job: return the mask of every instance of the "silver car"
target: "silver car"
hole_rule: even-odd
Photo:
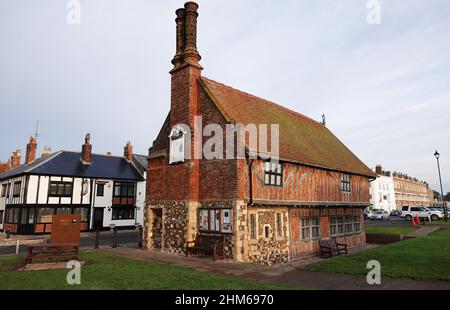
[[[389,212],[385,211],[376,211],[369,215],[369,219],[372,220],[379,220],[381,221],[388,220],[386,221],[390,220],[390,216]]]

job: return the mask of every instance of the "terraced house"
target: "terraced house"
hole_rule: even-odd
[[[193,241],[199,235],[220,235],[226,237],[226,252],[228,257],[242,262],[277,263],[314,255],[319,252],[319,239],[337,238],[351,247],[365,244],[365,236],[362,210],[369,205],[369,181],[376,175],[359,159],[322,123],[268,101],[224,85],[202,76],[201,58],[196,46],[198,7],[197,3],[187,2],[185,7],[176,11],[177,37],[177,50],[172,62],[174,66],[171,72],[171,103],[170,112],[158,136],[149,152],[146,205],[146,248],[181,253],[185,252],[187,243]],[[279,159],[252,158],[251,150],[247,144],[245,158],[224,159],[186,159],[176,154],[195,149],[194,136],[184,135],[178,124],[186,124],[194,133],[195,118],[201,116],[203,129],[210,124],[219,124],[225,133],[228,124],[279,124]]]

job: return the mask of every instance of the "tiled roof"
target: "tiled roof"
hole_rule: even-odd
[[[140,166],[139,168],[145,171],[147,171],[148,165],[148,156],[143,155],[133,154],[133,157],[139,165]]]
[[[280,158],[284,160],[318,167],[333,170],[374,177],[376,175],[337,138],[326,126],[303,115],[266,100],[254,96],[232,88],[209,79],[202,77],[201,83],[219,109],[229,121],[244,125],[253,124],[280,124]]]
[[[46,157],[41,158],[27,165],[24,165],[0,175],[0,180],[6,179],[17,176],[28,174],[74,177],[95,178],[123,180],[144,181],[143,177],[135,167],[123,157],[119,157],[104,155],[92,154],[92,163],[89,165],[83,165],[80,160],[81,156],[80,152],[59,151]]]

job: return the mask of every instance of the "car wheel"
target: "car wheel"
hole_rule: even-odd
[[[436,215],[432,215],[431,218],[432,221],[438,221],[439,219],[440,218]]]
[[[412,221],[412,216],[410,215],[408,215],[405,217],[407,221]]]

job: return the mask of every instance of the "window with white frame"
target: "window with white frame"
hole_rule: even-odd
[[[361,231],[361,221],[359,216],[340,216],[336,217],[330,217],[330,233],[331,237],[350,236],[350,235],[359,234]]]
[[[282,180],[283,178],[282,168],[282,164],[279,162],[266,161],[264,164],[264,181],[265,185],[276,186],[280,186],[280,188],[283,184]]]
[[[308,241],[309,240],[313,240],[320,239],[320,218],[303,218],[301,221],[301,226],[302,240]]]
[[[351,175],[349,174],[343,174],[345,173],[341,174],[341,191],[344,192],[351,192]]]

